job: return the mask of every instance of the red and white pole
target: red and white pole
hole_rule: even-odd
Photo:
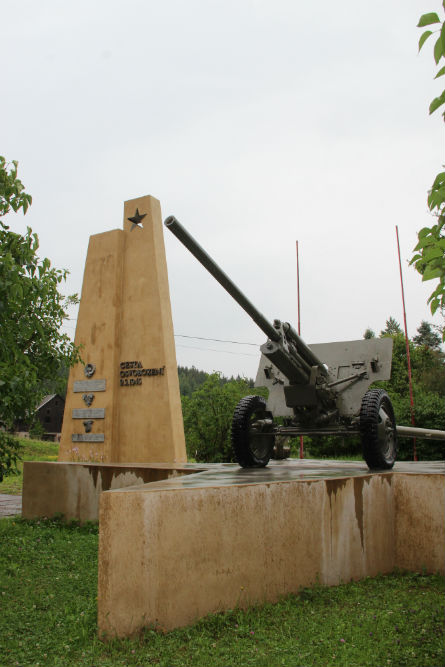
[[[396,225],[396,232],[398,255],[400,277],[401,285],[402,301],[404,322],[405,336],[408,371],[410,403],[411,421],[413,427],[415,426],[414,405],[412,383],[411,363],[407,325],[405,302],[403,281],[401,259],[399,239],[398,226]],[[414,437],[413,444],[413,460],[417,462],[416,441]]]
[[[297,270],[297,295],[298,317],[297,325],[299,336],[301,333],[300,307],[300,292],[299,269],[299,245],[297,239],[296,244]],[[300,450],[299,455],[300,459],[304,459],[304,441],[303,436],[300,436]]]

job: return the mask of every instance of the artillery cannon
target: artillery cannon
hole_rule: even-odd
[[[383,389],[369,388],[373,382],[390,379],[393,341],[389,338],[328,343],[308,346],[289,323],[276,320],[271,324],[255,307],[179,222],[174,216],[169,216],[164,224],[186,247],[246,312],[267,336],[267,341],[261,347],[261,357],[255,386],[265,386],[269,392],[267,400],[259,396],[245,396],[238,404],[233,415],[231,438],[235,457],[241,467],[265,467],[273,455],[276,442],[281,438],[305,435],[334,435],[349,436],[358,434],[361,440],[364,458],[370,469],[392,469],[397,451],[397,430],[393,408],[388,394]],[[402,427],[403,435],[434,438],[434,431]],[[445,433],[435,431],[437,439],[445,439]]]

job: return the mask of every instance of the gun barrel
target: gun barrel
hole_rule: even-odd
[[[254,321],[269,339],[278,342],[280,339],[280,335],[270,322],[262,315],[214,261],[178,221],[174,216],[169,216],[164,223],[167,228],[171,231],[220,284],[234,299]]]
[[[316,356],[290,324],[286,322],[283,326],[283,329],[288,337],[292,340],[296,347],[298,353],[309,366],[318,366],[321,372],[325,376],[327,376],[327,371],[325,366],[321,360]]]

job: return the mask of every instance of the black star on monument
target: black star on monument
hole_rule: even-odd
[[[142,219],[147,215],[145,214],[140,215],[137,207],[135,215],[132,217],[128,218],[129,221],[133,223],[133,224],[130,231],[131,231],[137,226],[141,223]]]

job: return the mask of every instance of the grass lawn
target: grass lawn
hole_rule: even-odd
[[[20,454],[23,461],[57,461],[59,447],[58,443],[22,438],[18,438],[22,447]],[[23,463],[21,460],[18,464],[18,474],[6,476],[0,484],[0,494],[6,494],[19,495],[22,493],[23,475]]]
[[[97,666],[135,665],[218,667],[236,665],[279,666],[387,666],[437,667],[444,664],[444,578],[438,575],[396,573],[330,588],[316,586],[289,597],[274,605],[270,604],[208,616],[193,626],[167,633],[147,629],[135,639],[100,641],[96,633],[97,548],[98,526],[65,525],[55,520],[27,521],[15,518],[0,519],[0,665]]]

